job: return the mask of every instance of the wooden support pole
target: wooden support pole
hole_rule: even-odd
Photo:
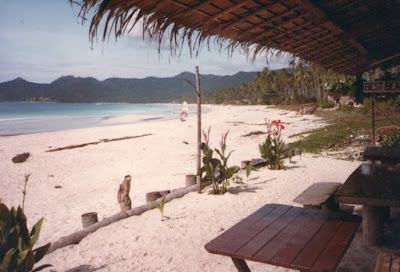
[[[245,261],[245,260],[242,259],[232,258],[232,260],[235,266],[239,272],[250,272],[250,270]]]
[[[196,84],[197,104],[197,174],[196,172],[197,178],[197,184],[198,186],[197,193],[201,194],[201,177],[199,173],[200,172],[201,164],[201,93],[200,86],[199,67],[195,65]]]
[[[382,244],[383,240],[383,219],[385,211],[384,207],[377,207],[363,206],[363,213],[362,211],[363,218],[362,222],[363,226],[363,239],[366,244],[372,246],[378,246]]]
[[[120,205],[121,211],[127,211],[131,209],[131,200],[129,196],[130,189],[131,177],[130,175],[126,175],[124,179],[119,188],[117,197]]]
[[[375,147],[376,138],[375,133],[375,109],[374,111],[375,105],[375,97],[373,94],[371,97],[371,104],[372,120],[372,137],[373,145],[371,146]]]

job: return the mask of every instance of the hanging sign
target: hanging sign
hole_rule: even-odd
[[[364,93],[396,93],[400,92],[400,80],[395,80],[393,81],[368,81],[364,82]]]

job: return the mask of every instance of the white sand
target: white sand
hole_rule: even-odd
[[[17,206],[21,203],[24,174],[31,172],[25,210],[31,225],[44,215],[45,219],[39,244],[52,241],[81,229],[81,214],[94,211],[98,213],[100,220],[120,211],[116,196],[118,187],[125,175],[132,175],[131,195],[133,207],[145,204],[145,193],[156,190],[173,189],[185,186],[185,174],[195,174],[196,162],[196,116],[191,115],[185,123],[177,118],[173,120],[155,120],[150,122],[7,137],[0,137],[0,197],[5,204]],[[68,246],[46,256],[41,263],[51,263],[56,271],[175,271],[236,271],[230,258],[210,254],[204,249],[204,245],[219,234],[260,207],[268,203],[296,205],[292,200],[314,182],[343,182],[360,163],[304,154],[294,158],[295,163],[285,162],[287,170],[275,171],[264,169],[252,173],[248,182],[243,172],[245,185],[232,184],[225,196],[210,195],[208,190],[202,194],[192,193],[167,203],[164,212],[166,220],[161,223],[159,210],[152,210],[141,215],[128,218],[101,229],[83,239],[79,245]],[[257,145],[265,140],[265,135],[246,137],[240,136],[253,131],[265,130],[264,126],[256,125],[263,123],[265,118],[282,120],[287,125],[283,133],[285,141],[295,141],[287,136],[325,125],[314,116],[298,116],[294,113],[263,106],[208,106],[211,111],[203,115],[203,129],[211,128],[211,147],[218,147],[222,133],[229,129],[228,150],[235,150],[229,161],[229,165],[240,165],[240,161],[260,157]],[[358,233],[340,266],[339,271],[369,271],[374,264],[377,250],[362,247]],[[120,137],[147,134],[154,134],[150,136],[87,146],[80,148],[49,153],[48,149]],[[252,271],[288,271],[278,267],[248,262]],[[10,158],[22,152],[29,152],[33,155],[24,163],[14,164]],[[131,116],[106,120],[115,123],[137,120]]]

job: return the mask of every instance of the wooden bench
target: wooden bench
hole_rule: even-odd
[[[304,208],[311,208],[336,211],[340,209],[337,203],[335,203],[334,194],[341,185],[341,183],[331,182],[319,182],[313,184],[309,187],[293,200],[295,203],[302,204]]]
[[[375,272],[400,272],[400,254],[386,251],[382,251],[378,257],[375,269]]]

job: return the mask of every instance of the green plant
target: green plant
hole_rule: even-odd
[[[267,131],[268,135],[264,143],[260,144],[259,147],[260,154],[266,163],[269,169],[276,170],[284,169],[284,165],[283,160],[285,157],[284,151],[285,143],[281,139],[281,131],[285,128],[280,120],[274,120],[272,121],[267,121]]]
[[[333,108],[335,105],[335,103],[331,101],[327,100],[320,100],[319,102],[318,100],[318,104],[322,109]]]
[[[244,184],[243,179],[242,177],[238,175],[235,175],[231,178],[232,182],[233,182],[237,184]]]
[[[162,199],[161,200],[159,205],[155,202],[154,201],[150,202],[153,206],[159,210],[161,214],[161,221],[165,220],[164,219],[163,212],[165,204],[166,196],[167,195],[163,195]]]
[[[27,184],[29,180],[30,174],[25,174],[24,187],[23,192],[22,190],[23,195],[22,208],[23,210],[24,208],[26,195],[27,191],[26,190]]]
[[[229,181],[233,176],[236,173],[240,170],[239,167],[228,167],[227,162],[229,158],[233,151],[226,155],[226,147],[227,149],[226,141],[229,130],[224,134],[223,134],[220,142],[220,146],[221,150],[215,148],[214,151],[209,147],[209,143],[210,127],[207,134],[203,130],[203,134],[205,142],[201,144],[201,148],[203,155],[202,159],[203,165],[200,170],[200,175],[205,174],[205,178],[211,180],[212,185],[214,194],[223,194],[226,192],[226,188],[230,185]],[[213,158],[213,153],[215,151],[219,155],[220,159]]]
[[[38,241],[41,228],[43,221],[43,217],[38,221],[29,232],[27,226],[27,219],[20,205],[16,210],[13,206],[10,211],[5,204],[1,203],[0,204],[0,271],[21,271],[23,272],[32,270],[34,266],[34,264],[43,258],[50,246],[50,243],[38,248],[33,249],[34,245]],[[33,270],[33,271],[39,271],[52,265],[45,264]]]
[[[380,143],[380,144],[382,147],[395,148],[400,148],[400,130],[394,130],[392,131],[383,137],[383,139]]]
[[[255,167],[250,163],[249,163],[246,168],[246,177],[248,181],[250,175],[252,171],[257,171],[259,170]]]

